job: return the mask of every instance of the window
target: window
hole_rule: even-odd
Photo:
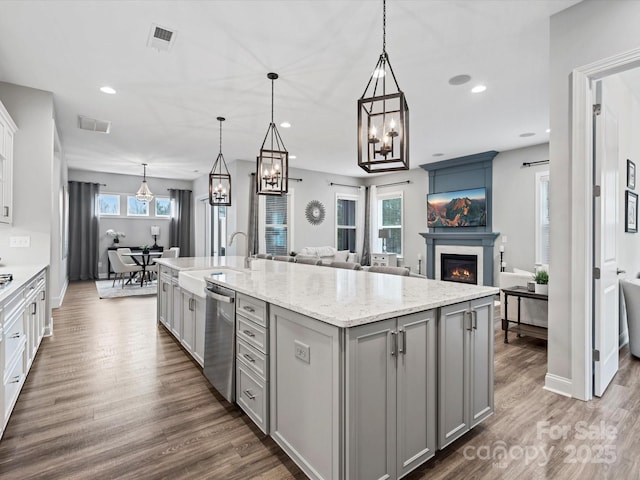
[[[336,199],[336,246],[337,250],[348,250],[351,252],[356,252],[356,235],[357,231],[356,227],[357,207],[357,196],[340,194],[337,194]]]
[[[550,213],[549,198],[549,171],[536,173],[536,224],[535,237],[536,263],[545,264],[549,264],[550,234],[550,224],[549,217]]]
[[[108,194],[99,194],[98,198],[99,210],[99,216],[120,216],[120,195]]]
[[[166,197],[155,197],[155,217],[170,217],[171,213],[171,202],[170,198]]]
[[[133,196],[127,196],[127,216],[149,216],[149,206],[148,202],[143,202],[139,201]]]
[[[265,220],[261,227],[261,246],[260,251],[274,255],[288,255],[292,241],[292,216],[291,212],[292,196],[292,190],[288,194],[280,196],[260,196],[261,210],[260,218]]]
[[[402,192],[397,192],[377,196],[378,233],[381,230],[386,230],[386,238],[377,238],[377,243],[378,251],[385,253],[395,253],[399,256],[402,256],[403,247],[403,196]]]

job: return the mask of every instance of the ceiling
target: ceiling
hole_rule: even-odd
[[[275,123],[290,122],[292,127],[279,129],[289,153],[297,157],[289,166],[355,176],[365,175],[357,166],[356,104],[382,50],[382,2],[378,0],[339,0],[93,1],[5,1],[0,1],[0,80],[53,92],[57,123],[69,167],[86,170],[130,174],[142,174],[141,163],[148,163],[148,176],[191,180],[209,172],[219,150],[217,116],[224,116],[223,153],[228,163],[238,159],[255,161],[270,120],[270,70],[281,74],[275,85]],[[411,119],[410,166],[490,150],[508,150],[548,141],[549,16],[574,4],[577,0],[389,0],[387,7],[387,50],[397,78],[409,102]],[[169,52],[160,52],[146,46],[152,23],[176,31],[175,43]],[[110,135],[78,129],[78,115],[113,121]],[[449,86],[448,79],[459,74],[469,74],[473,81],[461,86]],[[472,94],[469,89],[478,83],[488,86],[485,93]],[[98,88],[108,85],[118,90],[116,95],[102,94]]]

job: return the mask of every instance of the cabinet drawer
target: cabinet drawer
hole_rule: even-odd
[[[238,338],[237,345],[237,357],[243,361],[247,366],[264,380],[268,380],[268,365],[267,356],[260,352],[243,341]]]
[[[237,316],[237,337],[240,338],[247,343],[263,353],[267,353],[266,349],[267,341],[267,336],[266,329],[252,322],[247,320],[240,316]]]
[[[10,415],[16,400],[19,394],[25,378],[24,367],[24,362],[21,354],[19,357],[5,374],[3,379],[4,383],[4,415],[3,419],[6,420]]]
[[[254,376],[241,360],[237,364],[236,400],[238,404],[257,425],[264,433],[268,433],[268,420],[267,416],[268,412],[268,398],[267,383]]]
[[[25,342],[26,338],[24,327],[24,319],[22,313],[16,315],[5,325],[2,346],[4,349],[4,353],[5,365],[9,365],[22,348]]]
[[[236,300],[237,304],[236,308],[236,312],[252,320],[266,328],[267,326],[267,312],[266,303],[260,300],[238,293]]]
[[[10,318],[14,316],[15,312],[24,308],[24,289],[20,289],[13,297],[8,300],[4,302],[4,311],[5,327],[10,320]]]

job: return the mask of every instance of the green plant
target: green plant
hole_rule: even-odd
[[[548,272],[544,270],[539,270],[534,276],[535,283],[540,285],[544,285],[548,284],[549,277]]]

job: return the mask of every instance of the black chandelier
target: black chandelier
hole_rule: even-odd
[[[358,165],[369,173],[397,171],[409,169],[409,110],[404,93],[400,90],[386,50],[386,0],[383,0],[383,50],[362,96],[358,101]],[[387,66],[395,87],[395,91],[387,92]]]
[[[223,117],[216,117],[220,124],[220,148],[218,156],[209,175],[209,204],[213,206],[231,206],[231,177],[222,153],[222,123],[226,119]]]
[[[279,77],[277,73],[270,73],[266,76],[272,81],[271,98],[271,122],[269,126],[257,159],[256,184],[256,190],[257,194],[266,195],[281,195],[288,192],[288,161],[289,155],[282,140],[274,122],[274,81]]]

